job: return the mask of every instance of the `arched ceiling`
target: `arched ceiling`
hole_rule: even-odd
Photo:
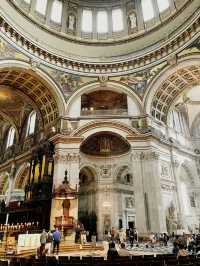
[[[200,65],[192,65],[190,66],[181,68],[176,71],[172,74],[167,77],[160,85],[158,89],[156,91],[153,97],[151,107],[151,114],[156,120],[161,121],[165,123],[167,122],[167,118],[168,112],[170,108],[180,94],[190,87],[199,83],[200,79]]]
[[[25,54],[34,58],[44,64],[70,73],[92,76],[116,76],[124,74],[131,73],[153,66],[165,60],[171,56],[181,51],[199,37],[200,33],[200,5],[199,0],[183,1],[175,0],[174,10],[168,19],[161,21],[163,16],[157,16],[158,20],[155,24],[156,28],[151,25],[143,24],[138,34],[132,33],[127,37],[124,36],[118,40],[113,37],[107,42],[104,38],[100,41],[98,38],[90,40],[87,38],[83,41],[83,37],[72,34],[70,38],[66,36],[66,31],[62,32],[62,26],[58,32],[56,26],[51,31],[46,28],[47,22],[43,23],[43,25],[39,25],[39,17],[33,22],[32,15],[28,16],[11,3],[11,1],[1,1],[0,18],[1,31],[0,35]],[[63,26],[66,26],[67,17],[65,18]],[[73,1],[79,4],[83,1]],[[148,34],[146,30],[148,25],[149,29]],[[122,6],[127,1],[122,1]],[[128,7],[126,11],[130,11]],[[18,0],[14,3],[20,2]]]
[[[5,114],[12,119],[15,124],[17,124],[21,113],[24,108],[28,108],[28,104],[30,106],[38,112],[42,121],[44,125],[46,125],[54,121],[58,116],[59,111],[56,102],[47,85],[44,80],[43,80],[32,71],[16,68],[5,68],[0,70],[0,111]]]

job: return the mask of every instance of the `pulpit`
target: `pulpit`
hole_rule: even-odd
[[[54,200],[59,201],[59,206],[61,206],[61,211],[62,215],[60,216],[56,216],[55,218],[54,225],[55,229],[56,227],[60,229],[63,233],[63,235],[67,235],[68,231],[70,231],[75,230],[77,222],[76,221],[73,216],[70,216],[70,213],[71,201],[76,199],[77,197],[77,187],[74,189],[70,186],[67,175],[67,171],[65,171],[65,176],[64,180],[60,186],[56,189],[54,189],[53,194],[53,196]]]

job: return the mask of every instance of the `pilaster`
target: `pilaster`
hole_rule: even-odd
[[[158,153],[151,150],[145,151],[134,151],[133,149],[132,156],[133,174],[134,178],[135,194],[136,221],[136,226],[137,230],[141,233],[151,232],[151,231],[155,232],[162,231],[163,228],[162,223],[162,211],[161,192],[160,183],[159,162],[158,164],[159,157]]]
[[[79,170],[80,165],[79,158],[79,149],[80,143],[73,142],[73,139],[69,140],[68,140],[64,138],[59,140],[58,139],[56,140],[54,160],[54,168],[53,187],[54,189],[61,185],[64,179],[66,169],[68,173],[68,180],[71,188],[76,189],[74,188],[78,187],[79,181]],[[57,200],[53,198],[52,200],[51,215],[51,221],[50,219],[51,229],[55,228],[54,227],[55,221],[55,217],[58,217],[63,215],[63,211],[62,202]],[[78,217],[78,198],[71,200],[70,199],[70,203],[69,216],[74,217],[76,220]]]

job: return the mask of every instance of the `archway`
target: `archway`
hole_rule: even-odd
[[[158,121],[166,123],[167,121],[167,116],[169,111],[172,104],[182,92],[191,87],[199,83],[199,76],[200,70],[199,59],[199,55],[195,58],[192,56],[185,57],[180,59],[178,63],[172,66],[167,67],[156,76],[156,78],[151,81],[146,92],[144,104],[145,104],[145,111]]]
[[[131,171],[132,167],[129,167],[130,159],[130,152],[131,150],[129,142],[122,136],[120,134],[107,129],[106,131],[100,131],[88,136],[83,142],[80,148],[81,154],[81,161],[80,184],[79,195],[83,197],[79,201],[79,220],[81,212],[84,210],[85,214],[89,216],[89,212],[92,213],[92,221],[97,221],[96,226],[98,237],[99,239],[103,239],[104,231],[109,231],[113,226],[117,229],[126,228],[132,223],[134,223],[134,204],[133,179]]]
[[[78,217],[79,221],[84,225],[85,230],[90,232],[89,238],[91,238],[91,233],[96,233],[97,229],[97,225],[96,204],[96,196],[94,192],[95,191],[95,187],[96,185],[95,180],[97,177],[94,169],[93,169],[89,166],[85,166],[80,170],[79,179],[79,194],[78,198],[79,202],[78,207]]]

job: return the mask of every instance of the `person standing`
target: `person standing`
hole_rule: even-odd
[[[46,247],[48,250],[48,254],[51,254],[52,248],[53,239],[53,235],[50,230],[47,235]]]
[[[53,252],[54,254],[56,247],[57,249],[57,255],[59,252],[59,247],[61,239],[61,234],[59,230],[58,229],[57,227],[56,229],[53,233]]]
[[[40,236],[40,244],[42,245],[46,245],[47,237],[47,233],[44,228]]]

